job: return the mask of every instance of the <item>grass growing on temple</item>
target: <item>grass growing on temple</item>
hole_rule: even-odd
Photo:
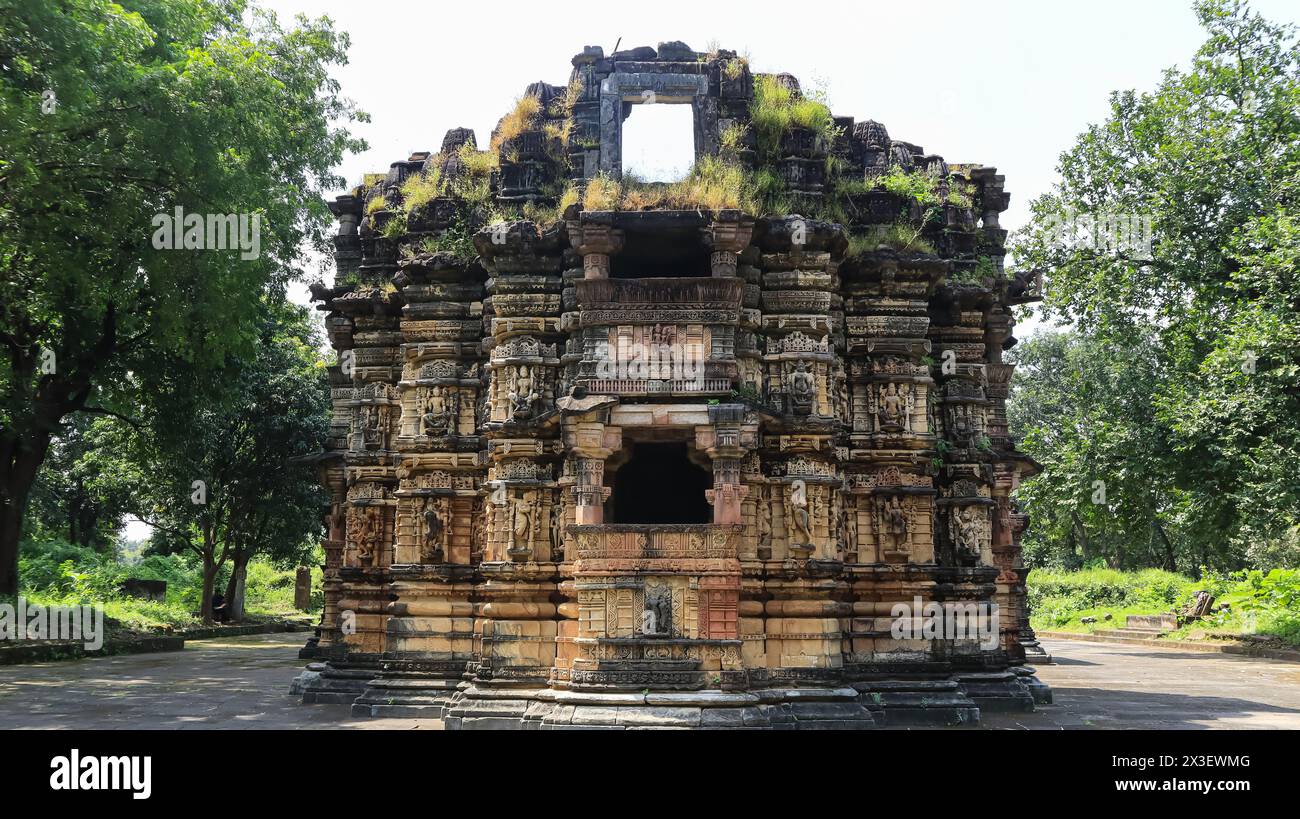
[[[1209,591],[1215,598],[1217,607],[1227,603],[1227,607],[1168,634],[1170,638],[1239,641],[1244,640],[1272,642],[1281,646],[1300,647],[1300,569],[1252,570],[1221,574],[1206,570],[1200,579],[1158,569],[1123,571],[1106,568],[1092,568],[1075,571],[1033,570],[1027,582],[1033,629],[1087,633],[1124,626],[1126,615],[1177,613],[1186,610],[1197,590]],[[1095,622],[1083,622],[1084,618],[1095,618]]]

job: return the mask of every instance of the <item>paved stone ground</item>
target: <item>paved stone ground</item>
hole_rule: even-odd
[[[351,719],[348,705],[303,705],[287,692],[290,682],[305,664],[295,656],[308,636],[302,633],[284,633],[187,642],[184,651],[97,658],[0,668],[0,728],[165,729],[282,729],[360,727],[407,729],[441,727],[440,721],[405,719]]]
[[[1054,639],[1042,641],[1057,663],[1037,667],[1039,677],[1053,688],[1054,705],[1040,707],[1032,714],[984,714],[981,725],[988,728],[1069,729],[1300,729],[1300,663],[1166,648]]]
[[[407,719],[352,719],[345,705],[301,706],[286,688],[303,663],[295,656],[305,636],[290,633],[191,642],[183,652],[133,655],[0,668],[0,728],[172,729],[247,728],[440,728],[438,721]],[[1039,667],[1039,677],[1054,688],[1056,702],[1031,714],[985,714],[983,727],[1008,729],[1151,728],[1300,728],[1300,664],[1141,646],[1054,640],[1044,642],[1059,664]]]

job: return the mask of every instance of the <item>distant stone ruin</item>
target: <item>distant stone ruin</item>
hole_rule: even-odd
[[[975,722],[981,709],[1026,709],[1050,694],[1025,665],[1039,650],[1027,622],[1020,538],[1027,522],[1009,496],[1036,468],[1008,436],[1005,403],[1013,368],[1001,356],[1013,344],[1011,306],[1037,299],[1038,281],[1004,273],[1003,178],[990,166],[952,163],[892,137],[881,123],[835,116],[791,75],[755,75],[735,52],[698,53],[680,42],[607,54],[590,46],[575,57],[569,85],[531,84],[482,149],[470,129],[449,131],[438,153],[415,153],[335,200],[337,284],[314,288],[340,363],[330,370],[334,411],[328,448],[316,461],[330,495],[323,619],[301,684],[306,702],[350,702],[355,714],[441,716],[448,728],[689,727],[846,727]],[[623,177],[622,125],[641,105],[690,105],[697,165],[685,181],[650,184]],[[969,613],[964,631],[950,629],[953,610]]]

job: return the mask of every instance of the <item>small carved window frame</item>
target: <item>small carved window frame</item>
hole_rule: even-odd
[[[603,80],[600,87],[600,152],[599,171],[612,178],[622,179],[622,136],[625,104],[683,104],[691,104],[693,116],[695,158],[718,153],[717,136],[718,116],[717,101],[709,95],[708,80],[705,75],[643,72],[615,72]]]

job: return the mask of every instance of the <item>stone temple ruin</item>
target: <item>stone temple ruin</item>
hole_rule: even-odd
[[[533,83],[481,151],[471,130],[449,131],[438,154],[416,153],[335,200],[337,285],[314,287],[334,347],[332,436],[316,463],[330,496],[324,615],[296,688],[307,702],[352,702],[354,714],[441,716],[449,728],[692,727],[859,727],[976,722],[981,709],[1028,709],[1051,695],[1025,663],[1042,654],[1028,625],[1020,539],[1027,522],[1009,496],[1034,466],[1007,435],[1011,306],[1037,299],[1037,281],[1004,273],[1003,180],[993,167],[954,163],[890,136],[881,123],[834,116],[791,76],[752,74],[744,58],[668,43],[609,54],[591,46],[575,57],[568,87]],[[622,128],[643,104],[691,105],[697,166],[685,181],[655,185],[622,178]]]

